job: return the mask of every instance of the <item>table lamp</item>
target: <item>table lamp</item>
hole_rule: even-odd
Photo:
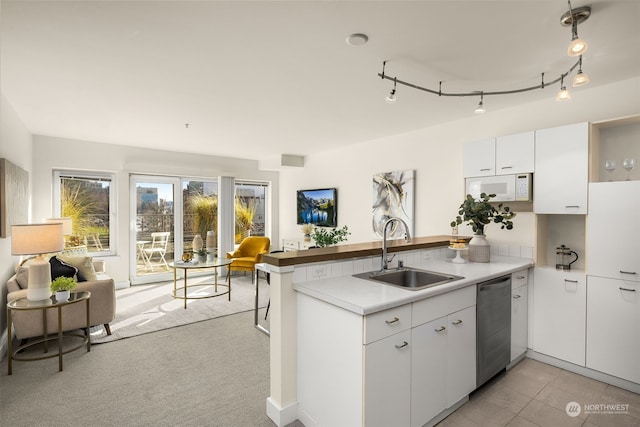
[[[29,265],[27,300],[36,301],[44,300],[50,297],[51,271],[50,264],[44,258],[43,254],[61,251],[64,249],[63,231],[63,223],[50,223],[46,224],[35,224],[11,225],[11,249],[12,255],[38,255]]]

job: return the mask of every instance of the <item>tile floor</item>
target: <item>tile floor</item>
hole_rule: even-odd
[[[508,371],[498,375],[471,395],[469,401],[440,423],[437,427],[474,427],[478,426],[541,427],[583,426],[587,427],[640,426],[640,395],[549,365],[527,358]],[[622,413],[605,413],[594,405],[611,405],[618,403]],[[579,403],[580,413],[574,417],[567,415],[566,408],[569,402]],[[589,408],[592,413],[586,413]]]

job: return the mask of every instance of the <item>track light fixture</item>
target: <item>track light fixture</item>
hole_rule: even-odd
[[[587,84],[590,80],[587,74],[582,71],[582,56],[580,56],[579,62],[579,66],[578,71],[576,75],[573,80],[573,87],[578,87]]]
[[[561,78],[561,89],[558,93],[556,97],[556,101],[566,101],[571,99],[571,96],[569,92],[564,85],[564,75],[562,75]]]
[[[560,82],[561,88],[560,92],[555,96],[557,101],[571,100],[571,96],[564,84],[564,78],[570,74],[578,67],[578,71],[573,81],[573,87],[583,86],[589,82],[589,78],[582,70],[582,55],[586,50],[588,46],[586,42],[578,37],[577,32],[577,25],[589,18],[591,11],[591,7],[587,6],[572,9],[570,1],[568,1],[569,11],[565,12],[561,17],[561,26],[572,26],[572,42],[569,49],[569,56],[579,56],[578,61],[558,77],[550,81],[545,81],[545,72],[541,73],[541,80],[540,84],[532,86],[506,90],[459,92],[444,92],[442,89],[442,81],[440,81],[438,90],[427,88],[386,75],[386,65],[388,61],[383,61],[382,72],[377,75],[383,79],[393,80],[394,84],[393,88],[390,93],[386,98],[386,102],[393,103],[397,102],[395,96],[397,84],[399,84],[439,96],[456,97],[480,96],[480,101],[473,113],[480,114],[485,112],[483,100],[484,96],[506,95],[526,92],[539,89],[543,89],[556,83]]]
[[[393,88],[390,93],[385,99],[387,103],[394,104],[396,101],[396,95],[395,97],[397,81],[394,77],[394,84]]]
[[[571,26],[572,30],[572,38],[568,48],[567,52],[570,57],[574,57],[582,55],[587,51],[588,45],[586,41],[578,37],[577,27],[579,23],[584,22],[590,16],[591,8],[587,6],[574,9],[571,6],[570,0],[568,0],[569,11],[565,12],[561,17],[561,24],[564,26]]]
[[[481,91],[480,97],[480,101],[477,107],[474,111],[475,114],[484,114],[486,111],[483,104],[483,98],[484,94]]]

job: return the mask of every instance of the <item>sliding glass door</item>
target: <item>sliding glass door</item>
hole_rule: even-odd
[[[173,272],[168,265],[174,259],[176,253],[182,253],[182,203],[176,203],[179,197],[180,182],[179,178],[132,175],[130,179],[131,211],[131,222],[130,253],[132,258],[130,275],[132,284],[140,284],[173,279]]]

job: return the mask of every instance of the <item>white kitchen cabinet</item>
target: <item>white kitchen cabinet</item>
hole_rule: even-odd
[[[534,269],[533,302],[533,337],[532,342],[534,351],[581,366],[585,366],[586,291],[586,277],[583,271],[559,271],[552,268],[539,267]]]
[[[602,277],[588,276],[587,319],[587,342],[586,367],[593,369],[640,384],[640,365],[638,361],[640,357],[640,283]]]
[[[621,279],[628,281],[640,281],[640,258],[636,246],[636,240],[640,233],[640,223],[637,218],[640,207],[640,181],[620,181],[618,182],[606,182],[590,183],[589,188],[589,214],[587,218],[587,271],[589,275]]]
[[[490,138],[490,139],[468,142],[463,145],[463,171],[464,177],[490,176],[495,175],[495,138]]]
[[[411,332],[408,330],[366,345],[364,349],[364,364],[365,404],[364,425],[385,427],[390,426],[406,426],[410,425],[411,407],[411,359],[412,355]]]
[[[306,241],[299,239],[283,239],[282,248],[286,252],[309,249],[310,247],[314,245],[314,241]]]
[[[496,139],[495,159],[496,169],[496,175],[527,173],[534,171],[535,135],[533,131],[523,133],[498,137]]]
[[[522,270],[512,274],[512,292],[511,315],[511,355],[510,360],[513,361],[524,354],[527,350],[528,342],[528,270]]]
[[[535,168],[533,189],[534,193],[534,213],[539,214],[587,214],[588,173],[589,123],[581,123],[571,125],[535,131]]]

